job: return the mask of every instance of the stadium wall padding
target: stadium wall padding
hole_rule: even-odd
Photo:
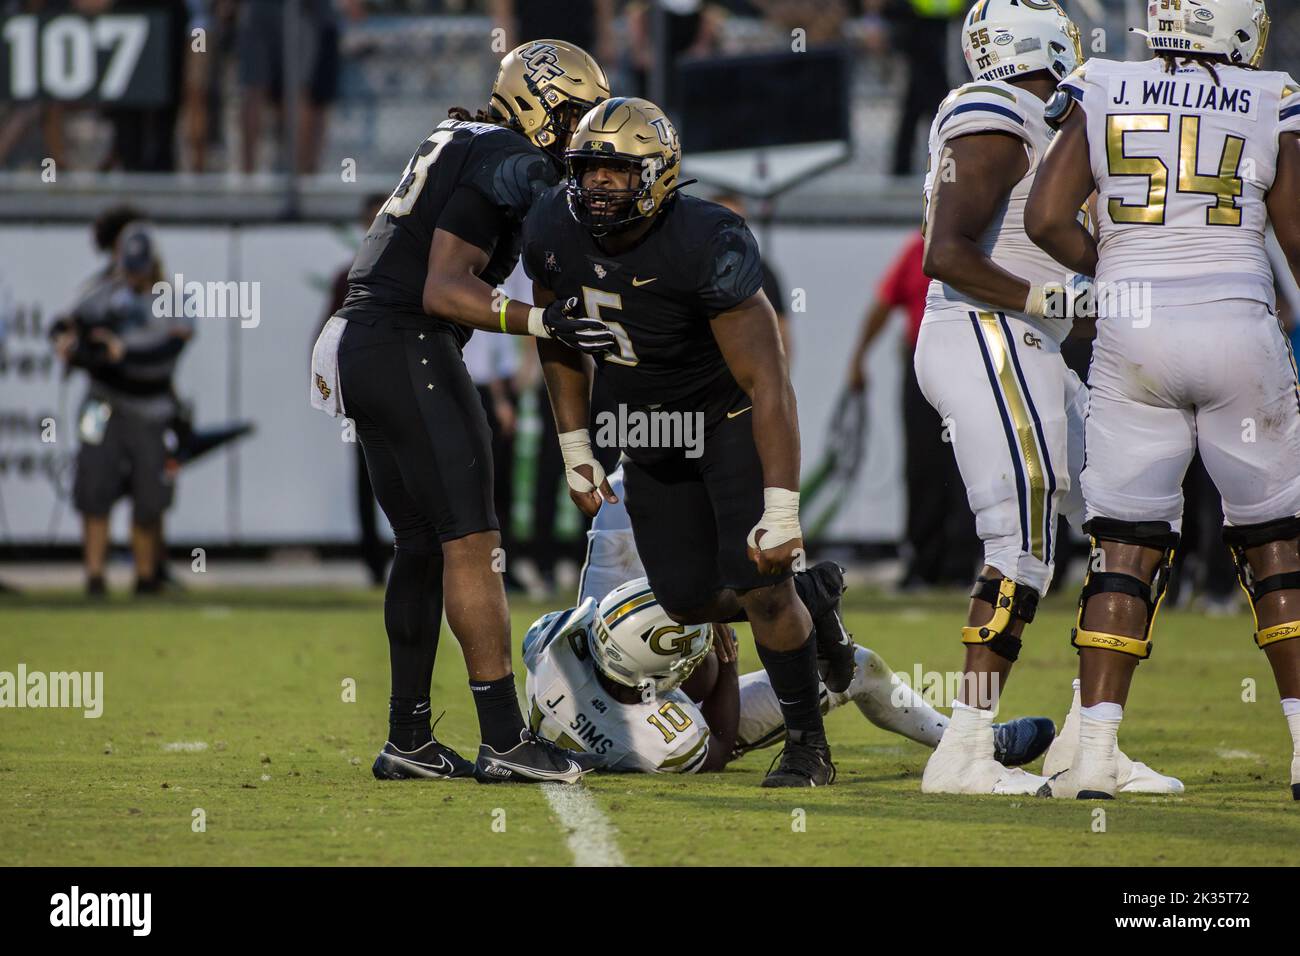
[[[196,335],[180,361],[177,391],[194,406],[196,424],[203,427],[247,417],[257,424],[254,436],[182,469],[168,527],[168,539],[226,545],[349,541],[355,534],[352,461],[339,424],[308,407],[309,353],[325,309],[328,286],[336,271],[348,263],[359,237],[355,230],[315,225],[157,227],[156,234],[167,278],[179,273],[187,282],[257,282],[261,307],[254,327],[234,318],[199,317]],[[50,323],[71,305],[82,282],[102,265],[85,226],[31,224],[0,225],[0,545],[72,544],[80,537],[78,517],[56,489],[70,487],[77,409],[86,386],[81,372],[64,379],[45,338]],[[785,291],[793,324],[793,376],[799,403],[805,471],[821,456],[828,418],[845,380],[848,359],[876,284],[909,232],[897,227],[778,226],[757,230]],[[876,344],[870,366],[870,426],[866,458],[857,487],[830,532],[835,541],[895,542],[901,534],[903,510],[900,404],[902,316]],[[119,507],[114,514],[114,537],[125,540],[130,509]],[[42,419],[55,417],[54,442],[42,442]]]

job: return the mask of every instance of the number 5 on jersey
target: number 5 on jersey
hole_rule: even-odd
[[[610,353],[605,354],[605,361],[632,367],[639,365],[639,360],[634,350],[630,337],[623,325],[602,315],[602,308],[622,310],[622,299],[621,294],[607,292],[583,286],[584,308],[586,315],[604,322],[614,334],[619,351],[617,355]]]

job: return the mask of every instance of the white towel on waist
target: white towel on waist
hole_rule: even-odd
[[[310,402],[313,407],[336,419],[345,414],[339,377],[337,355],[339,343],[346,326],[346,320],[338,316],[333,316],[325,324],[314,346],[311,364]]]

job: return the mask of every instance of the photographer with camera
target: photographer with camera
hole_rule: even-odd
[[[179,355],[194,332],[192,318],[156,315],[154,286],[163,276],[152,236],[140,222],[125,226],[117,239],[113,269],[90,283],[68,316],[56,323],[51,337],[57,354],[71,368],[85,369],[91,381],[76,422],[80,442],[73,493],[74,504],[83,517],[83,551],[89,596],[106,594],[104,574],[108,548],[110,511],[118,499],[129,494],[133,507],[131,535],[138,595],[159,591],[161,520],[173,497],[174,466],[169,443],[176,443],[170,427],[178,409],[171,381]]]

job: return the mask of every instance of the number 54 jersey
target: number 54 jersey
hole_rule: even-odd
[[[1264,201],[1276,177],[1279,137],[1284,132],[1300,132],[1300,85],[1287,74],[1216,64],[1217,80],[1203,65],[1185,64],[1169,74],[1164,61],[1122,62],[1090,59],[1060,85],[1085,111],[1092,170],[1098,187],[1099,255],[1098,281],[1113,283],[1151,282],[1155,305],[1182,305],[1239,298],[1274,304],[1274,280],[1264,244],[1268,214]]]
[[[648,703],[623,704],[606,693],[599,680],[587,644],[596,612],[596,602],[588,598],[580,607],[548,613],[530,627],[523,644],[530,728],[541,736],[573,750],[595,754],[600,770],[655,773],[692,773],[698,771],[707,757],[709,729],[697,706],[679,688]]]

